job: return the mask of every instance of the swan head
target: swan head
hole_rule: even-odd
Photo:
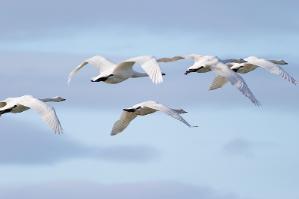
[[[0,115],[4,114],[9,113],[15,108],[18,106],[16,105],[13,106],[4,110],[0,111]]]
[[[200,68],[192,68],[188,69],[185,73],[185,75],[188,75],[190,73],[196,72],[204,67],[202,66],[198,67]]]
[[[195,62],[194,65],[191,66],[186,70],[185,75],[187,75],[187,74],[195,72],[202,73],[206,72],[210,70],[209,67],[208,67],[200,62]]]
[[[123,109],[123,111],[130,112],[132,113],[141,108],[141,106],[139,106],[135,108],[127,108]]]
[[[107,76],[98,76],[91,79],[91,82],[99,82],[103,81],[104,82],[111,77],[115,75],[111,74]]]
[[[244,64],[242,63],[234,63],[230,66],[231,70],[234,70],[232,71],[236,72],[244,66]]]
[[[185,73],[185,75],[186,75],[193,72],[203,73],[211,71],[211,67],[210,66],[217,64],[219,61],[217,57],[213,56],[200,56],[198,54],[196,58],[195,56],[195,63],[191,66],[188,69]]]

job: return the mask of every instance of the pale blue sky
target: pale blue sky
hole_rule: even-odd
[[[49,97],[58,95],[68,98],[66,102],[54,104],[65,130],[63,135],[55,136],[32,110],[18,115],[7,115],[0,120],[0,198],[15,199],[59,198],[126,198],[137,198],[144,197],[162,199],[200,198],[205,199],[279,199],[283,198],[297,199],[299,182],[298,134],[299,92],[297,87],[260,69],[243,76],[261,104],[263,108],[257,108],[234,88],[229,85],[220,90],[208,92],[208,86],[214,78],[213,74],[194,74],[187,77],[182,74],[192,62],[186,61],[160,65],[166,74],[164,84],[154,86],[148,78],[129,80],[118,85],[96,84],[89,82],[96,71],[88,66],[75,77],[69,88],[66,83],[68,73],[85,58],[99,53],[115,60],[146,54],[154,55],[158,57],[194,53],[218,55],[222,58],[239,57],[253,55],[276,59],[284,59],[290,63],[284,68],[299,80],[298,60],[299,28],[297,9],[299,5],[297,1],[285,1],[261,2],[256,0],[248,1],[218,1],[214,0],[186,1],[115,1],[40,1],[30,0],[25,2],[9,1],[1,2],[0,20],[1,98],[31,94],[37,97]],[[120,135],[111,137],[110,131],[114,121],[119,117],[122,108],[149,99],[156,100],[167,105],[186,109],[189,113],[183,116],[198,128],[191,129],[160,113],[137,119]]]

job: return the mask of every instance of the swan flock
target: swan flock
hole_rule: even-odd
[[[214,72],[216,76],[209,87],[209,91],[221,88],[228,82],[236,88],[256,106],[260,106],[260,104],[241,75],[251,72],[258,68],[261,68],[288,81],[292,84],[297,85],[298,81],[284,70],[281,66],[289,64],[283,60],[269,60],[252,56],[245,58],[223,60],[215,56],[194,54],[170,57],[165,57],[157,59],[153,56],[141,56],[129,58],[118,63],[114,63],[103,56],[99,55],[94,56],[85,60],[72,70],[68,77],[68,85],[74,77],[85,65],[90,65],[96,68],[100,72],[91,78],[91,82],[102,82],[110,84],[115,84],[120,83],[130,78],[134,78],[149,77],[154,84],[158,84],[162,83],[164,74],[161,69],[159,63],[173,62],[185,59],[190,59],[195,63],[186,69],[185,75],[192,73],[201,73]],[[29,95],[19,97],[9,98],[0,101],[0,119],[3,114],[12,113],[20,113],[32,109],[37,112],[45,123],[56,133],[62,133],[63,129],[55,110],[52,106],[47,103],[52,102],[61,102],[66,100],[62,97],[58,97],[39,99]],[[115,135],[120,133],[138,116],[144,116],[159,111],[183,123],[189,127],[198,127],[189,124],[181,115],[187,113],[184,109],[175,109],[151,100],[142,102],[128,108],[124,108],[120,117],[114,124],[111,131],[111,135]],[[136,65],[140,66],[144,72],[137,72],[132,68]]]

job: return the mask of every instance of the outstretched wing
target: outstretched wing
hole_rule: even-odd
[[[182,59],[186,59],[184,57],[180,56],[173,56],[175,57],[168,58],[166,57],[157,59],[157,62],[174,62]]]
[[[99,56],[95,56],[88,59],[83,62],[71,71],[68,77],[68,83],[69,85],[72,79],[85,65],[90,64],[95,67],[100,71],[100,73],[105,70],[109,68],[114,66],[114,64],[104,57],[97,55]]]
[[[168,115],[182,122],[189,127],[196,127],[189,124],[180,114],[186,113],[187,112],[183,110],[177,111],[179,110],[172,109],[164,105],[154,102],[150,102],[143,105],[143,106],[160,111],[167,114]]]
[[[295,84],[296,86],[296,80],[277,64],[282,64],[283,64],[283,60],[279,61],[271,60],[267,60],[255,57],[250,57],[245,60],[252,64],[253,64],[265,69],[266,70],[273,74],[281,76],[282,78],[287,80],[291,83]],[[274,63],[278,63],[276,64]]]
[[[119,74],[126,73],[127,71],[131,71],[133,66],[136,63],[133,61],[125,61],[123,62],[122,62],[116,66],[113,73],[116,74],[121,73]]]
[[[209,90],[214,90],[222,87],[228,82],[227,78],[226,78],[222,76],[216,76],[209,88]]]
[[[153,83],[158,84],[163,82],[163,79],[160,67],[157,61],[154,57],[150,56],[141,56],[137,57],[134,57],[127,60],[124,62],[134,62],[140,65],[141,65],[142,69],[147,73],[153,82]]]
[[[233,85],[244,95],[250,99],[255,105],[260,106],[260,104],[251,91],[248,87],[246,83],[242,77],[238,74],[232,71],[230,71],[229,76],[228,74],[227,78],[230,82]]]
[[[245,60],[241,58],[236,58],[238,59],[234,58],[231,58],[233,59],[228,59],[222,60],[222,63],[226,64],[233,63],[245,63],[246,61]]]
[[[124,111],[123,111],[121,115],[119,120],[114,123],[111,133],[112,136],[122,132],[129,124],[131,121],[137,117],[135,113]]]
[[[43,102],[31,96],[23,96],[18,102],[18,104],[28,107],[38,112],[42,118],[44,122],[46,122],[47,123],[49,127],[53,129],[55,133],[62,133],[63,131],[62,127],[59,120],[57,116],[54,108]]]

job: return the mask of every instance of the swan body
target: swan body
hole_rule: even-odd
[[[244,74],[248,73],[260,67],[263,68],[273,74],[281,76],[282,78],[287,80],[291,83],[295,85],[299,83],[283,69],[279,66],[282,65],[287,65],[288,63],[283,60],[268,60],[251,56],[243,59],[233,59],[229,60],[226,64],[227,65],[235,72],[239,73]],[[211,88],[213,89],[217,89],[222,87],[228,82],[222,81],[224,82],[218,81],[216,77],[214,81],[215,82],[214,87]],[[242,62],[236,62],[236,60],[245,60]]]
[[[156,59],[152,56],[142,56],[130,58],[121,62],[121,63],[116,64],[110,61],[102,56],[98,55],[88,59],[83,62],[78,66],[69,74],[68,83],[70,83],[74,75],[81,69],[86,65],[89,64],[95,67],[99,70],[99,74],[91,79],[92,82],[103,82],[111,84],[116,84],[126,80],[130,78],[136,78],[149,76],[154,84],[158,84],[163,82],[162,72],[161,71],[158,63]],[[133,70],[133,66],[136,64],[140,65],[145,72],[146,73],[140,73]]]
[[[216,78],[210,87],[210,90],[212,90],[220,84],[224,83],[229,82],[239,90],[240,92],[251,100],[251,102],[258,106],[260,105],[260,104],[251,91],[247,85],[245,81],[240,75],[236,73],[225,64],[218,58],[215,56],[207,56],[192,54],[193,55],[189,55],[185,56],[185,58],[194,60],[194,64],[188,68],[186,72],[185,73],[186,75],[193,72],[196,72],[206,67],[216,73]]]
[[[254,57],[256,56],[251,56],[243,59],[247,62],[241,63],[232,63],[231,65],[231,69],[239,73],[247,73],[252,71],[259,67],[262,68],[275,75],[281,76],[284,80],[285,79],[296,86],[297,81],[282,68],[281,69],[280,65],[285,65],[288,63],[283,60],[267,60],[262,58]]]
[[[130,122],[138,116],[143,116],[154,113],[155,112],[160,111],[182,122],[189,127],[196,127],[189,124],[181,115],[181,114],[188,113],[182,109],[173,109],[166,106],[158,103],[154,101],[146,101],[137,104],[131,107],[125,108],[122,113],[119,120],[114,123],[112,130],[111,135],[115,135],[122,132],[129,124]]]
[[[9,112],[14,113],[20,113],[30,109],[30,108],[20,104],[17,104],[15,108],[14,108]],[[61,97],[57,96],[57,97],[50,98],[46,98],[40,99],[39,100],[43,102],[61,102],[67,100]],[[1,107],[1,101],[0,103],[0,109]],[[1,117],[1,113],[0,115]]]
[[[53,129],[55,133],[62,133],[63,131],[59,120],[56,114],[55,109],[45,103],[46,102],[60,102],[66,100],[63,98],[59,97],[40,99],[35,98],[29,95],[24,96],[12,98],[8,98],[2,101],[0,101],[0,116],[6,113],[20,113],[30,109],[33,109],[38,112],[44,121],[45,122],[49,125],[49,127]]]

